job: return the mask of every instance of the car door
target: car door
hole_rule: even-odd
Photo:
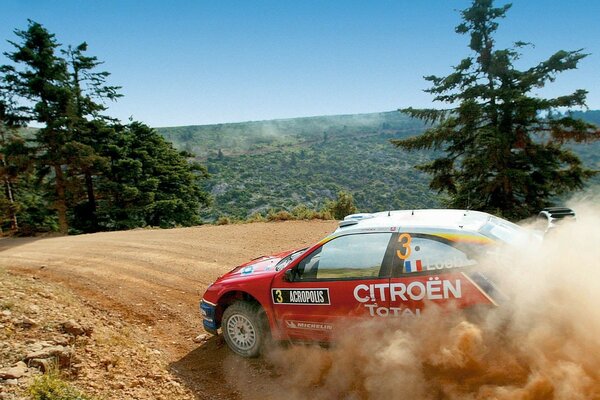
[[[392,276],[390,282],[390,313],[399,316],[419,316],[424,308],[429,304],[436,304],[442,306],[451,303],[459,307],[467,307],[472,305],[485,303],[489,304],[494,302],[477,283],[473,269],[477,264],[473,246],[449,240],[441,236],[410,232],[399,232],[392,269]]]
[[[389,281],[395,246],[392,232],[373,232],[341,235],[327,241],[290,266],[287,275],[290,279],[286,279],[285,270],[276,275],[272,284],[271,297],[275,319],[284,336],[295,339],[327,340],[336,328],[341,328],[350,317],[356,317],[376,315],[376,307],[387,309],[389,305]]]

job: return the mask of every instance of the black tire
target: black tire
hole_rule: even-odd
[[[236,301],[225,310],[221,324],[223,336],[230,349],[236,353],[244,357],[257,357],[260,353],[266,338],[267,329],[261,308],[258,304],[245,301]]]

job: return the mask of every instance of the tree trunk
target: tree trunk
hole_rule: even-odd
[[[13,191],[11,181],[6,177],[4,177],[5,189],[6,195],[9,201],[9,216],[11,223],[11,231],[15,232],[19,230],[17,217]]]
[[[67,212],[66,199],[66,195],[64,175],[60,164],[54,164],[55,178],[55,183],[57,199],[56,202],[56,209],[58,214],[59,228],[60,233],[66,235],[68,234],[68,224],[66,212]]]
[[[11,181],[9,177],[6,174],[4,177],[5,190],[6,196],[9,202],[9,216],[11,223],[11,231],[15,232],[19,230],[14,198],[14,194]],[[6,160],[2,156],[2,165],[6,171]]]
[[[85,173],[85,181],[87,193],[89,207],[92,230],[95,232],[98,231],[97,211],[97,207],[94,192],[93,182],[91,173],[87,170]]]

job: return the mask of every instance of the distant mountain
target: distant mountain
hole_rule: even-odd
[[[600,110],[590,110],[588,111],[583,112],[581,111],[577,111],[572,113],[575,118],[583,119],[584,120],[588,122],[593,123],[599,126],[600,126]]]
[[[220,149],[224,155],[235,155],[269,151],[285,146],[307,145],[325,140],[368,135],[384,132],[388,134],[409,134],[413,132],[422,130],[423,124],[398,112],[385,112],[381,113],[308,117],[298,118],[209,125],[157,128],[160,133],[179,148],[192,152],[202,159],[217,155]]]
[[[424,129],[423,123],[398,112],[383,113],[327,116],[212,125],[158,128],[159,132],[178,148],[193,153],[208,167],[211,177],[207,185],[215,199],[215,208],[203,216],[210,220],[222,215],[244,218],[255,212],[264,212],[272,208],[291,208],[303,204],[313,208],[321,207],[326,200],[334,198],[339,189],[353,193],[359,210],[366,212],[390,209],[435,207],[441,205],[442,197],[428,188],[429,177],[413,168],[436,155],[431,152],[405,152],[394,147],[388,140],[420,134]],[[572,146],[588,166],[600,170],[600,142],[590,144]],[[578,114],[581,118],[600,124],[600,111],[590,111]],[[593,184],[600,184],[600,178],[596,177]]]

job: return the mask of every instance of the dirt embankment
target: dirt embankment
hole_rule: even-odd
[[[44,398],[41,393],[50,394],[51,389],[56,398],[85,400],[92,396],[99,399],[146,399],[181,400],[193,398],[191,391],[181,384],[181,380],[168,371],[166,358],[157,342],[139,325],[122,320],[119,315],[89,304],[62,286],[39,279],[12,274],[0,267],[0,399],[7,400],[30,398],[28,392],[35,386],[38,395],[32,398]],[[81,396],[75,395],[75,391],[84,391]],[[57,395],[56,390],[62,390],[62,396]]]
[[[198,309],[198,301],[208,285],[232,267],[255,257],[312,244],[336,228],[334,221],[291,221],[278,223],[258,223],[242,225],[212,226],[166,230],[139,230],[42,239],[0,239],[0,265],[13,273],[33,277],[41,282],[50,282],[68,287],[93,310],[114,323],[121,321],[135,328],[149,350],[158,350],[175,378],[180,380],[200,399],[229,399],[262,397],[270,385],[270,394],[278,378],[263,361],[244,361],[231,355],[217,338],[202,344],[195,344],[192,339],[202,332]],[[139,368],[136,354],[121,355],[124,364]],[[125,376],[119,385],[125,391],[131,383]],[[111,389],[111,381],[95,383]],[[89,325],[94,323],[94,318],[86,316]]]

